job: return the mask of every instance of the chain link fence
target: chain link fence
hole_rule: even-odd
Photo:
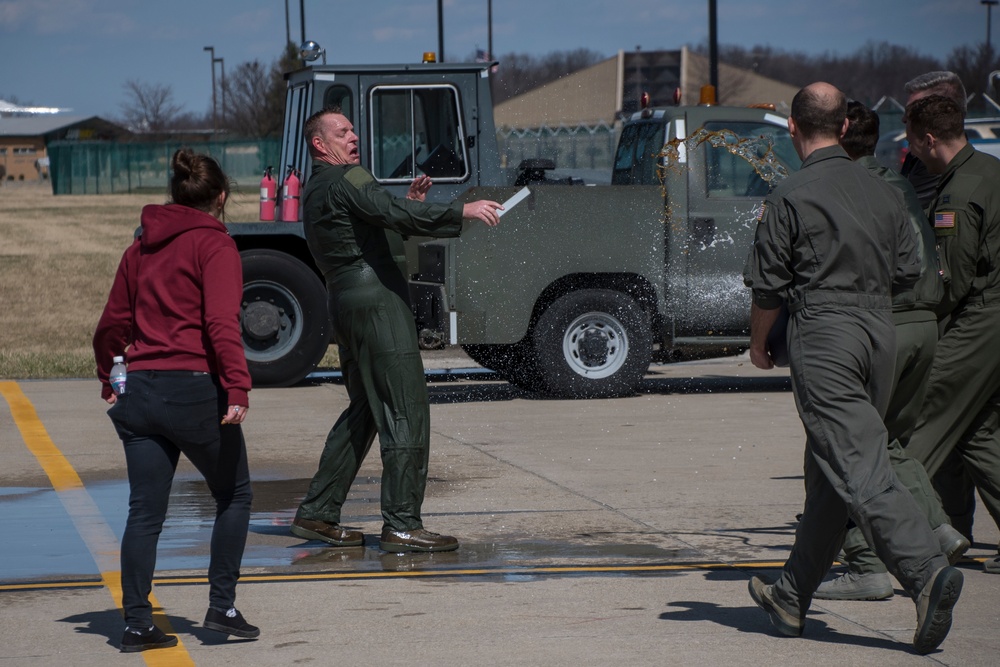
[[[589,182],[609,182],[620,128],[602,122],[595,125],[560,126],[528,129],[501,127],[496,132],[502,168],[514,171],[523,160],[535,158],[546,158],[554,161],[557,173],[579,174]]]
[[[233,182],[234,187],[255,188],[266,167],[270,165],[280,167],[280,141],[276,139],[265,140],[187,143],[177,142],[149,143],[123,143],[60,141],[49,144],[47,150],[50,161],[50,175],[54,194],[102,194],[165,191],[169,184],[169,168],[172,155],[179,148],[186,146],[197,152],[209,154],[218,160],[223,170]]]

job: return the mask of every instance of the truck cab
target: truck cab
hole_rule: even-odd
[[[484,184],[500,185],[502,177],[495,136],[488,73],[491,63],[459,64],[422,63],[393,65],[316,65],[288,74],[285,115],[279,173],[294,169],[306,183],[311,171],[311,162],[301,130],[312,113],[336,104],[352,122],[359,139],[361,162],[387,187],[402,197],[416,174],[425,173],[435,180],[428,200],[450,201],[471,187]],[[330,343],[325,286],[309,253],[300,219],[274,222],[236,222],[228,226],[243,258],[244,298],[241,319],[244,345],[251,374],[256,386],[285,386],[297,383],[316,367]]]
[[[311,164],[301,131],[308,117],[335,104],[353,121],[362,162],[382,184],[402,197],[416,174],[428,174],[435,182],[428,198],[439,201],[489,199],[504,202],[526,187],[523,200],[507,209],[498,228],[467,222],[459,239],[409,239],[407,246],[411,299],[421,340],[459,344],[474,360],[520,386],[557,396],[578,397],[624,395],[633,391],[653,359],[740,352],[748,343],[749,292],[742,285],[742,267],[753,238],[757,212],[772,179],[799,167],[784,117],[764,109],[701,106],[642,109],[624,123],[608,185],[583,185],[576,179],[550,179],[544,175],[553,165],[543,159],[529,161],[518,181],[501,171],[489,87],[489,64],[422,64],[386,66],[314,66],[289,74],[280,165],[309,179]],[[241,320],[249,368],[256,386],[285,386],[298,382],[316,367],[331,342],[325,287],[309,253],[301,220],[229,224],[243,260],[244,296]]]

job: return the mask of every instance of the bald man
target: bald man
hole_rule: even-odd
[[[850,158],[839,143],[847,127],[845,95],[828,83],[814,83],[799,91],[793,100],[789,128],[794,147],[803,161],[802,169],[781,182],[766,199],[759,218],[755,241],[744,271],[745,284],[752,289],[750,358],[759,369],[774,367],[766,341],[784,299],[789,304],[788,357],[796,405],[807,436],[804,472],[806,500],[792,549],[778,580],[770,586],[754,576],[748,586],[752,597],[784,636],[801,636],[812,597],[842,544],[848,519],[853,519],[883,562],[917,603],[917,626],[912,645],[921,655],[936,649],[947,635],[963,582],[962,573],[949,565],[924,514],[891,469],[883,420],[891,393],[896,345],[891,312],[892,289],[904,289],[916,283],[921,264],[901,193]]]
[[[383,523],[379,547],[390,552],[437,552],[458,549],[457,538],[425,530],[421,516],[429,465],[429,402],[405,274],[404,235],[457,237],[465,219],[496,226],[502,204],[488,200],[443,205],[423,201],[432,183],[426,175],[413,180],[405,199],[392,196],[359,161],[358,138],[351,123],[339,107],[327,107],[306,120],[304,134],[313,162],[312,175],[303,195],[304,226],[310,251],[326,279],[332,327],[350,403],[329,432],[318,468],[289,530],[296,536],[342,547],[363,546],[364,534],[340,525],[342,506],[377,433],[382,461],[381,504]]]

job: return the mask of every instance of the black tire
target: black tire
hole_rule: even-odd
[[[572,292],[559,298],[542,313],[533,332],[532,340],[541,380],[547,393],[564,398],[589,398],[631,395],[649,367],[652,351],[652,334],[648,316],[631,297],[621,292],[603,289],[587,289]]]
[[[244,286],[241,314],[242,337],[253,385],[260,387],[282,387],[296,384],[313,371],[330,345],[331,329],[327,310],[325,286],[311,269],[291,255],[267,249],[255,249],[241,252]]]
[[[499,344],[470,344],[461,346],[470,358],[482,367],[496,371],[501,372],[507,369],[516,362],[515,357],[515,345]]]
[[[486,344],[462,345],[463,349],[475,362],[484,367],[496,371],[504,380],[517,387],[531,391],[541,390],[540,378],[534,353],[530,345],[522,342],[514,344]]]

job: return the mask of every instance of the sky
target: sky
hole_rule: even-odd
[[[241,63],[256,59],[268,65],[279,57],[289,32],[293,42],[300,43],[300,5],[304,6],[306,36],[326,49],[328,63],[418,63],[424,51],[438,51],[438,0],[0,0],[0,100],[15,97],[23,104],[69,108],[74,115],[120,118],[128,79],[171,87],[175,102],[191,113],[211,112],[212,55],[203,48],[211,45],[228,73]],[[867,43],[885,41],[943,59],[957,46],[980,44],[986,39],[987,9],[977,0],[829,0],[823,3],[782,0],[717,0],[719,45],[767,45],[784,51],[849,54]],[[492,0],[493,54],[522,53],[541,56],[551,52],[587,48],[610,57],[619,51],[673,49],[707,42],[709,0]],[[487,0],[443,0],[444,50],[446,61],[467,60],[489,44]],[[1000,36],[995,29],[990,37],[995,46]],[[999,5],[991,23],[1000,21]]]

